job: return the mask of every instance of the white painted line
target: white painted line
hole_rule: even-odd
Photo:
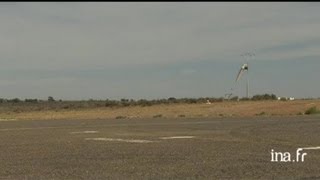
[[[77,132],[70,132],[70,134],[91,134],[98,133],[98,131],[81,131]]]
[[[302,148],[300,149],[309,150],[315,150],[320,149],[320,146],[316,147],[308,147]]]
[[[153,125],[170,125],[189,124],[207,124],[218,123],[214,121],[198,121],[196,122],[179,122],[161,123],[138,123],[134,124],[130,123],[116,124],[97,125],[87,126],[87,128],[107,127],[111,127],[134,126]],[[42,126],[44,127],[39,127],[21,128],[6,128],[0,129],[0,131],[11,131],[30,130],[34,130],[51,129],[56,129],[73,128],[77,128],[81,126],[58,126],[54,127],[46,126]]]
[[[128,140],[122,139],[106,138],[86,138],[85,140],[101,141],[116,141],[121,142],[136,143],[150,143],[154,141],[146,140],[140,140],[134,139]]]
[[[19,130],[17,131],[22,130],[35,130],[50,129],[58,129],[62,127],[38,127],[36,128],[10,128],[0,129],[0,131],[12,131]]]
[[[0,121],[15,121],[17,119],[0,119]]]
[[[190,139],[196,137],[194,136],[173,136],[169,137],[161,137],[158,139]]]
[[[159,125],[159,126],[164,125],[182,125],[201,124],[214,124],[219,123],[224,121],[226,120],[220,119],[219,120],[211,121],[200,121],[184,122],[186,121],[178,122],[161,122],[157,123],[153,122],[143,123],[140,122],[136,123],[130,123],[112,124],[94,125],[86,126],[86,128],[92,128],[111,127],[119,127],[126,126],[124,127],[131,126],[137,126],[150,125],[154,126]],[[29,130],[33,130],[52,129],[56,129],[75,128],[79,128],[82,126],[74,126],[70,125],[68,126],[57,126],[53,127],[47,126],[38,127],[22,128],[1,128],[0,131],[14,131]],[[273,120],[269,119],[266,121],[270,122],[275,121],[279,121],[277,120]],[[240,121],[239,120],[234,120],[229,120],[226,122],[238,121]],[[313,120],[311,119],[307,119],[307,118],[304,120]]]

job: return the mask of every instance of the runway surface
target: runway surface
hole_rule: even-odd
[[[0,122],[0,179],[273,179],[320,179],[320,149],[316,148],[320,146],[320,116],[300,116],[298,117],[268,117],[244,118],[190,119],[185,118],[175,119],[154,118],[150,119],[85,120],[13,121]],[[271,162],[271,150],[282,152],[290,152],[292,157],[296,157],[295,155],[297,148],[310,148],[302,150],[307,153],[304,162]]]

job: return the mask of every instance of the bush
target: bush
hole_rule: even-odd
[[[31,102],[29,103],[38,102],[38,99],[25,99],[25,102]]]
[[[314,114],[319,114],[320,112],[316,107],[317,106],[314,106],[310,108],[305,111],[305,114],[309,115]]]
[[[137,102],[138,105],[143,106],[151,106],[152,104],[150,101],[143,99],[139,100]]]
[[[49,96],[48,99],[49,102],[54,102],[55,101],[53,97],[51,96]]]
[[[154,115],[153,118],[158,118],[162,117],[162,114],[157,114],[159,115]]]
[[[287,101],[287,99],[283,97],[281,97],[280,100],[283,101]]]
[[[259,112],[261,113],[255,115],[260,116],[262,116],[267,114],[264,112]]]
[[[116,119],[125,119],[127,117],[123,116],[117,116]]]
[[[115,101],[106,99],[108,100],[105,101],[105,107],[111,107],[116,106],[119,104]]]
[[[10,100],[6,101],[9,102],[18,103],[22,101],[18,98],[15,98]]]
[[[255,95],[250,99],[255,100],[276,100],[277,99],[276,95],[272,94],[265,94],[261,95]]]
[[[250,99],[251,98],[244,97],[239,100],[241,101],[249,101]]]
[[[233,96],[233,97],[229,99],[232,101],[236,101],[240,98],[237,96]]]
[[[171,98],[168,98],[168,101],[171,103],[177,103],[179,101],[175,98],[173,97],[169,97]]]

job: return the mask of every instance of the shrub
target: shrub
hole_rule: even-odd
[[[118,104],[118,102],[113,100],[108,100],[108,98],[105,102],[105,107],[111,107],[119,105]]]
[[[15,99],[8,100],[8,102],[19,103],[21,100],[18,98],[13,98]]]
[[[38,102],[38,99],[25,99],[25,102],[31,102],[29,103]]]
[[[197,99],[187,98],[183,100],[185,103],[193,104],[197,103],[197,100],[195,100]]]
[[[143,106],[151,106],[152,105],[150,101],[143,99],[139,100],[137,102],[138,105]]]
[[[125,119],[127,117],[123,116],[117,116],[116,119]]]
[[[314,114],[319,114],[320,112],[316,107],[317,106],[314,106],[310,108],[305,111],[305,114],[309,115]]]
[[[264,94],[260,95],[255,95],[250,99],[255,100],[276,100],[277,99],[276,95],[272,94]]]
[[[53,97],[51,96],[49,96],[48,99],[49,102],[54,102],[55,101]]]
[[[154,115],[153,118],[158,118],[162,117],[162,114],[157,114],[159,115]]]
[[[239,100],[241,101],[249,101],[250,99],[251,98],[244,97]]]
[[[240,98],[237,96],[233,96],[233,97],[229,99],[232,101],[236,101]]]
[[[173,97],[169,97],[171,98],[168,98],[169,103],[177,103],[179,101],[175,98]]]
[[[264,112],[259,112],[261,113],[255,115],[259,116],[266,115],[266,113]]]

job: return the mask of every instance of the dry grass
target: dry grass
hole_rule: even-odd
[[[152,118],[157,115],[161,114],[164,118],[178,118],[183,114],[186,118],[207,117],[228,117],[232,116],[241,117],[247,117],[261,115],[266,116],[270,116],[274,115],[283,116],[303,114],[307,109],[314,106],[320,108],[320,100],[297,100],[295,101],[256,101],[234,102],[220,102],[209,104],[182,104],[160,105],[141,107],[137,106],[129,107],[116,107],[118,108],[103,107],[87,109],[71,110],[73,109],[55,110],[30,111],[26,112],[0,112],[0,119],[11,119],[32,120],[59,119],[114,119],[118,117],[133,118]]]

